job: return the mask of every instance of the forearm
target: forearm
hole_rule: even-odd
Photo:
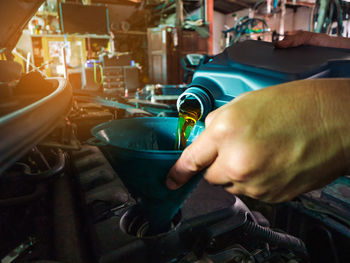
[[[306,31],[299,31],[301,30],[287,33],[286,37],[281,41],[276,42],[275,45],[278,48],[289,48],[304,45],[319,46],[326,47],[341,48],[350,49],[350,38],[338,37],[330,36],[326,34],[323,34]]]
[[[329,47],[339,48],[350,49],[350,38],[347,38],[335,36],[330,36],[326,34],[322,34],[310,32],[311,36],[307,42],[308,45],[318,46]]]

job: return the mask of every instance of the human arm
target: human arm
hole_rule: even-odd
[[[287,33],[284,39],[275,43],[276,48],[286,48],[295,47],[303,45],[319,46],[328,47],[350,49],[350,38],[347,38],[335,36],[330,36],[326,34],[298,30],[300,31],[295,31]]]
[[[242,194],[269,202],[279,202],[289,200],[301,193],[324,186],[343,174],[349,168],[350,152],[350,80],[346,79],[319,79],[292,82],[247,93],[213,112],[206,118],[206,129],[192,144],[185,149],[181,157],[170,171],[167,182],[168,188],[175,189],[180,187],[199,171],[204,170],[204,178],[211,183],[224,185],[234,183],[225,189],[233,194]]]

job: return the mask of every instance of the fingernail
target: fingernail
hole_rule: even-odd
[[[166,184],[169,189],[175,190],[179,188],[179,186],[175,180],[170,176],[168,176],[166,180]]]

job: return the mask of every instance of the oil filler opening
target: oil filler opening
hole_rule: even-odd
[[[140,238],[152,238],[161,236],[165,235],[176,228],[180,223],[182,217],[181,210],[177,213],[169,224],[165,229],[152,229],[152,225],[148,219],[146,214],[140,206],[136,205],[127,209],[125,213],[122,216],[120,222],[120,227],[123,232],[129,235],[134,236]]]

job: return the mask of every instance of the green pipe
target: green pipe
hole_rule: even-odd
[[[334,11],[335,7],[332,1],[329,6],[329,11],[327,17],[325,19],[324,25],[322,31],[324,33],[329,34],[332,26],[333,20]]]
[[[318,15],[317,24],[315,31],[315,32],[320,33],[321,33],[323,27],[324,21],[325,23],[325,18],[327,10],[328,0],[321,0],[320,2],[320,6]]]

